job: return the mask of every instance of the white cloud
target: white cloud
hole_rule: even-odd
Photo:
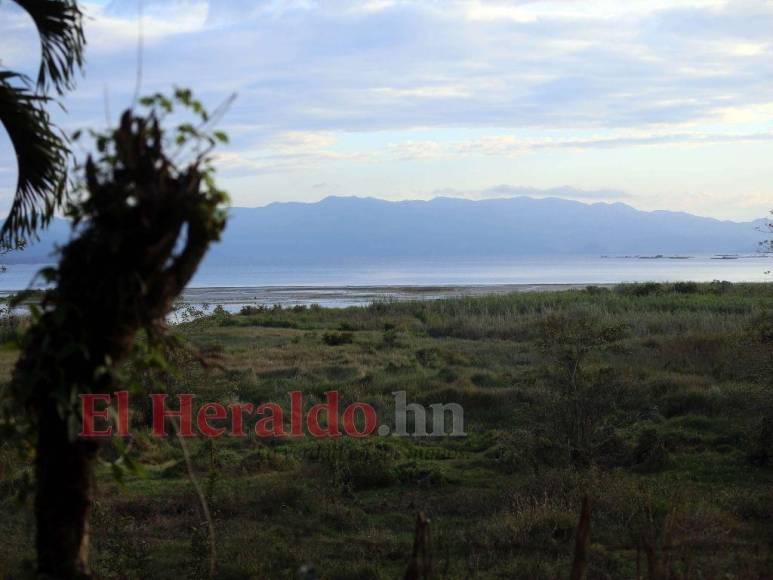
[[[113,2],[106,6],[90,3],[84,3],[85,19],[85,31],[90,50],[107,53],[126,50],[132,46],[136,47],[141,33],[143,42],[153,43],[179,35],[202,31],[207,20],[209,6],[207,0],[171,0],[163,2],[151,2],[143,1],[141,12],[136,1]]]
[[[365,153],[344,153],[335,150],[336,138],[335,134],[324,132],[309,132],[291,131],[275,135],[270,141],[238,151],[221,151],[216,153],[214,157],[217,168],[227,174],[237,174],[250,171],[260,173],[290,171],[316,166],[326,162],[335,162],[367,158]]]
[[[461,98],[468,98],[472,96],[470,89],[463,86],[439,86],[421,86],[401,88],[393,87],[377,87],[369,89],[375,98],[396,99],[409,99],[413,98],[426,99]]]
[[[488,157],[511,158],[544,150],[573,150],[578,152],[596,150],[638,147],[694,147],[709,146],[721,144],[773,142],[773,131],[749,133],[708,133],[688,132],[680,133],[654,132],[635,132],[600,135],[578,138],[525,138],[514,135],[495,135],[456,141],[408,140],[389,144],[384,151],[370,153],[374,156],[383,156],[398,160],[447,159],[464,159],[474,157]]]
[[[302,172],[306,181],[335,183],[344,190],[400,181],[404,189],[431,191],[430,179],[445,187],[445,176],[419,172],[407,161],[432,165],[444,160],[474,175],[484,160],[494,182],[513,182],[509,170],[527,156],[533,167],[549,167],[557,155],[582,152],[589,162],[584,168],[575,163],[563,180],[587,184],[592,166],[594,187],[602,182],[618,185],[630,174],[645,174],[652,151],[691,151],[694,166],[709,149],[723,146],[754,147],[753,156],[738,154],[738,169],[728,168],[727,181],[735,177],[751,195],[765,195],[771,173],[762,165],[773,128],[773,3],[753,0],[144,0],[142,92],[168,90],[173,83],[192,87],[212,106],[234,90],[240,96],[222,123],[234,141],[218,158],[224,171],[245,177]],[[136,74],[137,0],[88,1],[86,77],[65,101],[70,115],[56,117],[69,126],[104,122],[104,92],[109,91],[113,115],[132,100]],[[5,63],[34,75],[39,49],[29,22],[0,1],[0,35]],[[659,174],[672,176],[675,190],[706,185],[695,175],[667,166]],[[605,162],[609,155],[626,150],[628,167]],[[365,176],[378,163],[383,174],[369,181]],[[343,168],[336,176],[323,174],[331,166]]]

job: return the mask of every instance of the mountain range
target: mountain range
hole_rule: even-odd
[[[221,241],[212,248],[207,260],[220,263],[247,264],[295,265],[394,260],[456,260],[503,259],[519,256],[572,255],[700,254],[754,252],[763,238],[758,229],[766,221],[734,222],[669,211],[642,211],[622,203],[585,203],[557,198],[518,197],[476,200],[440,197],[427,201],[392,201],[355,197],[329,197],[314,203],[279,202],[256,208],[231,207],[228,226]],[[40,240],[23,251],[3,256],[5,263],[38,263],[50,261],[55,244],[65,243],[70,233],[67,220],[56,219]]]

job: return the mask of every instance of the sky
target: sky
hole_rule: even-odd
[[[232,139],[217,155],[219,180],[237,206],[258,206],[277,201],[315,201],[331,195],[375,197],[394,200],[450,196],[482,198],[518,195],[558,196],[591,202],[624,202],[643,210],[667,209],[742,221],[764,217],[773,207],[773,2],[760,0],[172,0],[123,0],[80,2],[86,13],[86,67],[76,89],[61,101],[67,111],[53,114],[62,128],[103,127],[131,103],[140,76],[142,94],[170,90],[173,84],[190,87],[212,109],[234,92],[239,96],[219,125]],[[38,42],[30,20],[8,0],[0,0],[0,54],[3,66],[35,75],[39,56]],[[6,135],[0,129],[0,213],[8,208],[16,179],[14,156]]]

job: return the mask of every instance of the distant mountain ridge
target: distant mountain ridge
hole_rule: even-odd
[[[392,201],[355,197],[329,197],[315,203],[279,202],[256,208],[231,208],[228,226],[221,242],[213,247],[207,260],[221,263],[248,264],[294,265],[399,260],[456,260],[503,259],[520,256],[567,255],[696,254],[754,252],[763,236],[757,229],[765,221],[733,222],[668,211],[641,211],[623,203],[586,203],[564,199],[517,197],[478,200],[440,197],[427,201]],[[65,242],[70,228],[65,220],[57,219],[39,242],[22,251],[5,255],[1,261],[8,263],[36,263],[48,261],[55,244]]]

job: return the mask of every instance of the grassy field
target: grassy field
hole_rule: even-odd
[[[254,437],[188,440],[193,467],[212,511],[216,531],[217,578],[294,578],[301,565],[312,565],[321,579],[402,578],[410,559],[417,511],[429,514],[433,567],[437,578],[567,578],[569,573],[582,497],[592,499],[588,578],[663,578],[768,578],[773,566],[773,285],[683,284],[644,284],[570,291],[400,303],[378,303],[366,308],[247,309],[241,314],[216,313],[179,326],[179,332],[210,355],[219,357],[224,368],[205,370],[187,359],[168,392],[194,392],[201,401],[274,401],[288,409],[287,391],[302,390],[308,405],[321,401],[324,391],[339,390],[342,402],[367,401],[389,423],[396,391],[406,391],[409,402],[462,404],[467,437],[265,440]],[[107,467],[100,468],[98,497],[93,516],[93,565],[100,578],[194,578],[207,576],[207,531],[177,438],[153,439],[138,424],[130,451],[144,466],[144,474],[115,479]],[[6,443],[0,449],[0,574],[18,574],[32,556],[30,502],[15,499],[26,470]],[[135,422],[146,423],[149,407],[144,396],[134,394]],[[0,353],[0,375],[6,381],[16,353],[9,347]]]

